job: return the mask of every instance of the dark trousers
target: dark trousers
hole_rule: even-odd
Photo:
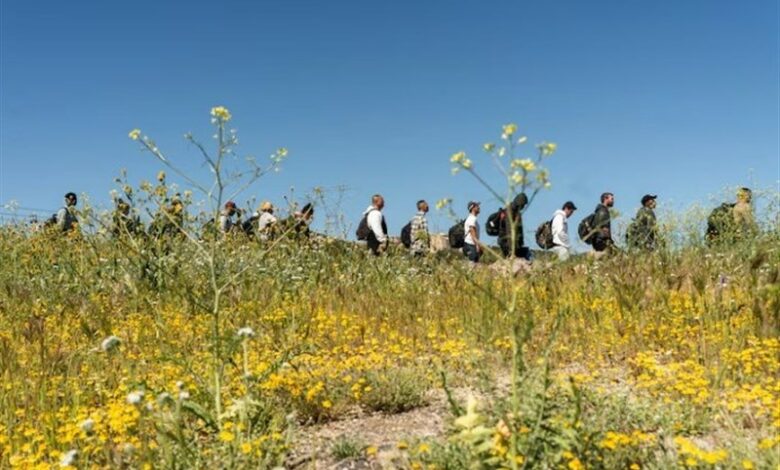
[[[379,256],[380,252],[379,251],[380,243],[373,232],[369,232],[366,242],[369,249],[374,256]]]
[[[480,254],[476,246],[471,244],[465,243],[463,246],[462,250],[465,256],[472,262],[477,263],[480,258]]]

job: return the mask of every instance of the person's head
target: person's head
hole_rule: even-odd
[[[653,195],[647,194],[642,197],[641,202],[642,206],[647,208],[654,209],[656,206],[656,201],[657,195]]]
[[[419,200],[416,206],[418,211],[421,212],[426,213],[430,210],[429,209],[428,203],[424,200]]]
[[[384,200],[383,196],[379,194],[376,194],[372,196],[372,206],[373,206],[379,210],[382,210],[384,206]]]
[[[738,201],[743,202],[750,203],[752,199],[752,190],[746,187],[741,187],[737,192],[737,197]]]
[[[301,216],[304,220],[308,221],[312,219],[313,217],[314,212],[313,205],[310,203],[306,203],[301,210]]]
[[[224,208],[226,215],[230,216],[234,215],[237,211],[237,206],[234,201],[229,201],[225,204]]]
[[[562,207],[562,209],[566,215],[568,219],[577,209],[575,205],[572,201],[566,201]]]
[[[613,207],[614,203],[614,194],[609,192],[604,192],[601,196],[600,200],[603,205],[607,207]]]
[[[477,215],[480,213],[480,203],[475,201],[472,201],[468,203],[467,207],[470,214]]]
[[[528,203],[528,199],[527,195],[523,192],[519,193],[513,200],[510,206],[514,214],[521,211],[525,208]]]
[[[260,212],[267,212],[272,214],[274,212],[274,208],[272,204],[270,202],[266,201],[261,204],[261,205],[259,209]]]
[[[68,192],[64,197],[65,203],[68,206],[75,206],[77,203],[77,198],[76,194],[72,192]]]

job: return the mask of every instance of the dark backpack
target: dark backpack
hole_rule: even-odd
[[[248,236],[251,237],[255,235],[255,224],[259,218],[254,216],[244,221],[241,226],[242,231]]]
[[[368,239],[369,234],[371,230],[368,225],[367,217],[372,211],[377,209],[372,209],[363,215],[363,216],[357,227],[356,232],[356,236],[357,240],[364,241]]]
[[[552,220],[544,222],[537,228],[535,236],[538,246],[543,249],[551,249],[554,245],[553,241],[552,224]]]
[[[57,225],[57,213],[55,213],[45,220],[43,224],[44,228],[49,228],[53,227]]]
[[[731,224],[733,224],[733,218],[732,211],[735,205],[732,203],[723,203],[711,212],[707,219],[707,230],[706,234],[708,240],[712,240],[716,238],[724,232],[726,232]]]
[[[400,238],[403,245],[407,248],[411,248],[412,243],[411,234],[411,222],[409,222],[401,229]]]
[[[448,234],[448,238],[449,244],[451,248],[463,248],[465,241],[465,230],[464,226],[465,220],[461,219],[454,225],[449,229]]]
[[[578,235],[582,241],[588,244],[592,244],[596,230],[594,226],[595,212],[582,219],[578,226]]]
[[[497,211],[491,214],[486,221],[485,230],[488,236],[498,236],[500,232],[500,228],[502,220],[506,217],[506,209],[502,208]]]

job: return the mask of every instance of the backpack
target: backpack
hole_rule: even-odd
[[[736,204],[730,203],[723,203],[711,212],[707,219],[707,232],[706,230],[707,239],[711,240],[719,236],[722,232],[726,231],[733,222],[732,210]]]
[[[241,225],[241,230],[242,228],[243,233],[250,237],[254,236],[255,232],[255,224],[259,218],[253,216],[244,221]]]
[[[552,228],[552,220],[543,222],[537,229],[535,237],[537,243],[540,248],[545,249],[549,249],[554,246]]]
[[[464,226],[465,220],[461,219],[454,225],[449,229],[448,234],[448,238],[449,244],[451,248],[463,248],[465,241],[465,228]]]
[[[367,216],[373,211],[377,209],[372,209],[365,213],[360,221],[356,230],[356,236],[357,240],[362,241],[366,241],[371,230],[368,225]]]
[[[594,236],[596,232],[596,228],[594,226],[595,212],[582,219],[578,226],[578,235],[582,241],[588,244],[592,244]]]
[[[500,226],[501,222],[506,216],[506,208],[500,208],[499,210],[491,214],[488,218],[485,226],[485,230],[488,236],[498,236],[500,231]]]
[[[412,243],[411,234],[411,221],[402,228],[400,235],[400,239],[403,245],[407,248],[411,248]]]
[[[53,227],[57,225],[57,213],[55,213],[45,220],[43,224],[44,228],[48,228]]]

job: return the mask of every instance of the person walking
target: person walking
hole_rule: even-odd
[[[426,216],[429,210],[429,204],[424,200],[417,201],[417,212],[410,222],[410,234],[411,244],[410,251],[416,256],[424,256],[430,251],[430,236]]]
[[[237,207],[236,203],[232,201],[226,202],[223,210],[219,217],[218,226],[220,232],[223,236],[233,232],[235,228],[241,226],[240,221],[233,218],[241,219],[241,212]]]
[[[385,219],[382,210],[385,204],[384,198],[379,194],[375,194],[372,198],[372,204],[363,212],[365,217],[368,230],[366,238],[367,245],[372,254],[377,256],[386,251],[388,244],[387,228]]]
[[[655,250],[657,242],[657,223],[655,211],[657,195],[645,194],[641,200],[641,206],[638,211],[635,218],[627,229],[626,237],[629,248],[648,251]]]
[[[64,205],[56,214],[54,218],[55,222],[55,225],[60,232],[70,232],[78,227],[78,219],[76,213],[77,198],[76,194],[72,192],[68,192],[64,197]]]
[[[480,229],[478,220],[478,216],[480,212],[480,203],[475,201],[470,201],[467,207],[469,214],[464,222],[464,244],[462,249],[464,254],[468,260],[474,263],[478,263],[482,253],[482,247],[479,237],[480,233]]]
[[[600,202],[596,207],[594,214],[593,225],[595,232],[592,237],[592,246],[596,252],[602,252],[613,249],[614,245],[611,229],[611,215],[610,210],[614,205],[614,193],[606,192],[600,196]]]
[[[566,261],[571,256],[571,244],[568,232],[568,220],[577,209],[575,205],[572,201],[566,201],[560,210],[555,211],[552,219],[551,226],[553,246],[551,249],[557,256],[560,261]]]
[[[753,213],[752,200],[752,191],[748,188],[744,187],[737,190],[737,200],[732,210],[734,225],[735,238],[739,240],[751,237],[757,233],[758,229]]]
[[[524,244],[522,212],[528,203],[528,196],[524,193],[519,193],[510,204],[510,209],[505,216],[500,219],[499,226],[498,243],[504,257],[507,258],[512,254],[512,242],[513,230],[512,226],[514,225],[514,256],[528,260],[530,259],[530,250]]]

